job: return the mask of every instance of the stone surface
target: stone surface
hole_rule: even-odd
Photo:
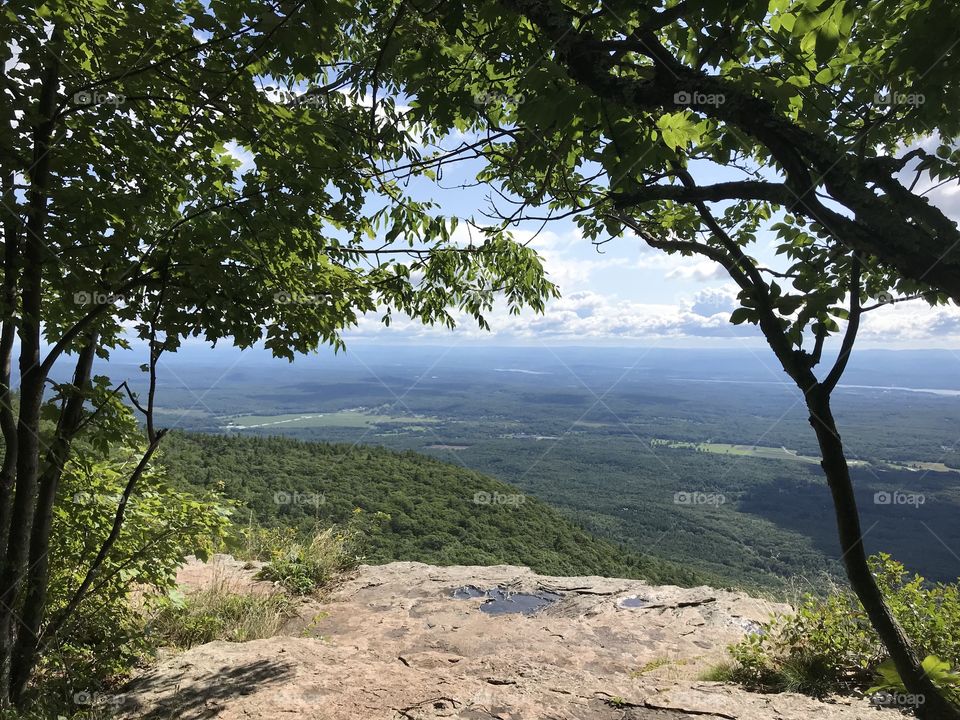
[[[785,606],[722,590],[647,585],[639,581],[591,577],[561,578],[540,576],[520,567],[440,567],[405,562],[363,567],[322,601],[309,601],[281,636],[244,643],[213,642],[173,657],[135,679],[115,702],[122,718],[256,720],[281,718],[425,720],[429,718],[597,720],[663,719],[826,720],[892,720],[900,714],[873,709],[865,700],[841,699],[823,703],[800,695],[755,695],[736,687],[696,680],[702,671],[724,658],[727,645]],[[455,590],[466,587],[561,595],[560,599],[534,614],[492,615],[479,610],[486,597],[454,598]],[[197,564],[182,575],[189,588],[204,584],[204,568]],[[255,571],[233,567],[235,580],[242,586]]]

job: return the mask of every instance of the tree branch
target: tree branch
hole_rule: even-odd
[[[821,384],[826,394],[831,393],[838,383],[847,365],[858,331],[862,313],[860,301],[860,281],[862,266],[859,256],[853,255],[851,261],[851,265],[849,285],[850,301],[848,322],[842,342],[839,355],[829,373]]]

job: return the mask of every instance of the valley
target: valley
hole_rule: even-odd
[[[606,542],[741,586],[776,589],[798,584],[816,591],[824,576],[840,576],[835,526],[815,443],[798,397],[788,386],[769,379],[771,369],[733,351],[702,354],[664,350],[507,349],[497,353],[453,348],[401,349],[394,353],[364,354],[363,348],[342,358],[285,367],[269,388],[254,384],[258,362],[240,361],[227,371],[188,364],[175,370],[182,386],[166,388],[158,415],[168,424],[198,432],[244,437],[273,436],[420,452],[454,466],[489,475],[557,508],[562,515]],[[960,505],[958,436],[960,400],[952,394],[952,358],[942,358],[924,382],[944,385],[937,393],[902,390],[902,377],[917,359],[898,354],[865,352],[851,368],[854,386],[838,388],[835,407],[848,449],[869,552],[886,551],[931,579],[953,579],[960,563],[951,548],[960,547],[960,531],[953,520]],[[436,559],[416,555],[389,559]],[[718,382],[693,382],[693,375]],[[413,504],[429,503],[413,494]],[[896,387],[878,385],[885,378]]]

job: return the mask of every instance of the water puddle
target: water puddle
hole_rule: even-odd
[[[457,599],[486,598],[480,606],[482,612],[493,615],[510,614],[532,614],[552,604],[562,598],[559,594],[543,591],[531,593],[521,592],[511,592],[500,587],[496,587],[485,591],[475,586],[466,586],[455,589],[451,596]]]
[[[452,597],[456,599],[471,599],[485,596],[486,592],[475,586],[469,585],[471,586],[465,586],[458,588],[453,592]]]
[[[619,607],[638,608],[642,608],[647,607],[654,603],[650,600],[637,596],[629,596],[619,602]]]

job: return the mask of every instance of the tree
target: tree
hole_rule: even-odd
[[[436,213],[436,207],[403,198],[398,184],[379,178],[378,164],[417,158],[416,129],[400,121],[395,106],[382,101],[371,114],[352,79],[355,67],[337,61],[360,9],[350,3],[177,1],[127,5],[96,0],[56,0],[40,3],[13,1],[1,9],[0,54],[5,65],[0,142],[3,254],[0,294],[0,420],[5,452],[0,473],[0,706],[21,705],[39,654],[50,648],[69,615],[89,597],[122,530],[125,510],[166,431],[153,423],[158,361],[188,337],[249,347],[260,341],[277,356],[289,358],[327,343],[342,347],[341,332],[367,312],[401,313],[426,323],[452,324],[458,311],[485,325],[484,313],[502,296],[514,311],[524,304],[538,308],[553,291],[535,254],[499,231],[476,227],[466,245],[451,235],[456,224]],[[61,613],[48,618],[50,534],[60,479],[77,442],[114,442],[128,403],[144,414],[147,447],[125,484],[110,531]],[[142,397],[93,373],[95,359],[129,347],[145,347],[148,391]],[[70,382],[53,380],[54,364],[73,365]]]
[[[407,122],[429,124],[433,151],[415,167],[399,166],[384,175],[392,179],[466,160],[479,164],[477,179],[490,185],[491,214],[506,228],[520,221],[572,217],[597,246],[627,234],[666,252],[702,256],[721,264],[739,288],[740,306],[730,319],[757,325],[788,376],[802,393],[822,452],[822,467],[834,500],[843,561],[851,583],[910,692],[925,695],[924,715],[933,718],[960,718],[923,672],[918,657],[886,604],[867,566],[849,469],[831,407],[831,395],[846,367],[863,314],[883,304],[921,297],[934,304],[960,300],[960,233],[955,222],[930,203],[916,185],[955,183],[960,175],[960,77],[953,30],[960,18],[960,6],[947,0],[879,0],[861,5],[838,0],[790,0],[564,3],[554,0],[488,0],[468,6],[440,1],[427,8],[409,0],[388,1],[345,56],[367,67],[367,84],[412,106]],[[761,233],[776,239],[783,264],[764,268],[749,252]],[[828,339],[840,332],[845,323],[834,363],[818,374]],[[468,137],[452,145],[448,138],[453,129]]]
[[[43,679],[42,693],[30,693],[40,701],[38,711],[56,717],[62,699],[96,691],[106,678],[121,676],[149,651],[148,619],[167,603],[177,588],[177,571],[188,555],[204,558],[230,535],[233,506],[215,495],[179,492],[170,487],[162,467],[154,466],[144,473],[137,485],[137,495],[126,506],[122,533],[101,565],[89,594],[96,602],[77,602],[77,589],[81,586],[93,559],[114,527],[117,502],[127,483],[130,465],[138,463],[144,442],[136,417],[131,412],[126,419],[128,442],[88,445],[78,438],[62,477],[52,522],[48,613],[64,620],[56,639],[39,660],[38,673]],[[76,603],[75,612],[63,612],[72,603]]]

